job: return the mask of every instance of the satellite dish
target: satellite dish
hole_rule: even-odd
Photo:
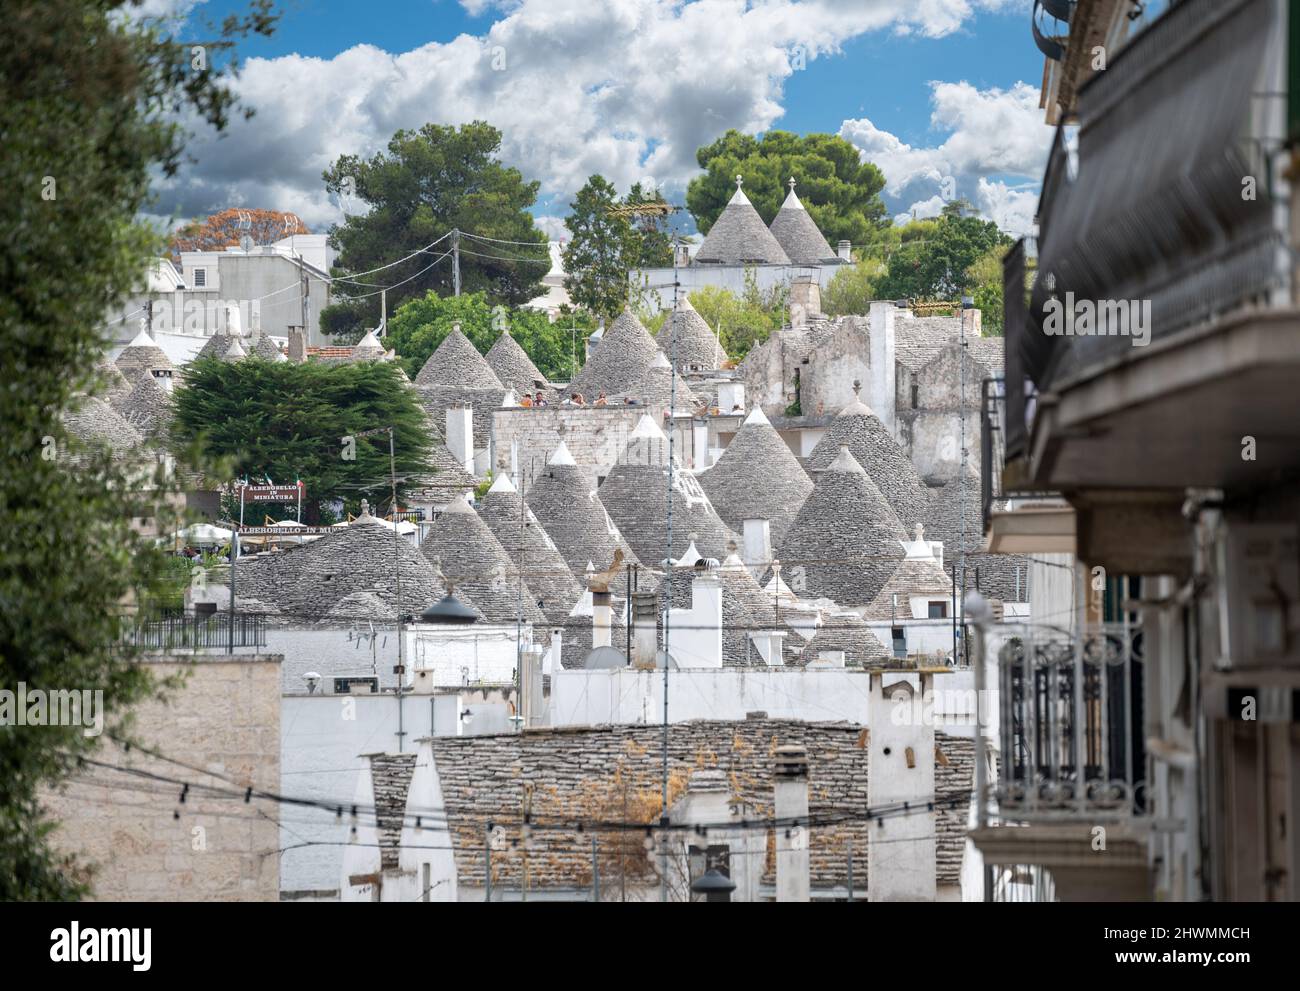
[[[583,661],[582,668],[586,670],[612,670],[626,668],[628,664],[627,657],[619,650],[610,646],[602,646],[588,652]]]

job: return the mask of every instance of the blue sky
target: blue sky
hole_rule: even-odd
[[[1051,132],[1035,107],[1043,62],[1030,37],[1028,0],[599,0],[367,0],[281,0],[282,20],[273,38],[252,40],[240,48],[246,69],[238,87],[259,116],[220,141],[199,135],[200,164],[161,196],[162,212],[185,216],[231,204],[289,208],[317,226],[336,219],[319,182],[320,170],[345,150],[371,155],[396,128],[486,118],[506,134],[502,156],[544,186],[536,214],[553,224],[586,174],[599,170],[623,187],[649,174],[677,199],[694,170],[693,149],[728,128],[840,132],[886,171],[890,212],[924,216],[937,212],[941,177],[1012,233],[1027,222]],[[237,0],[148,0],[192,10],[188,33],[200,17],[218,19],[245,6]],[[497,46],[511,58],[509,73],[486,72],[483,58]],[[810,54],[801,70],[793,52]]]

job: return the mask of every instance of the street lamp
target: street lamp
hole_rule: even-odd
[[[729,902],[731,894],[737,887],[735,883],[715,868],[712,868],[691,884],[692,893],[705,894],[705,902]]]

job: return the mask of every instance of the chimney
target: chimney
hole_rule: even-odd
[[[883,829],[871,828],[868,844],[868,900],[874,902],[905,901],[934,901],[937,894],[936,865],[936,814],[923,808],[935,795],[936,737],[927,696],[932,704],[933,674],[917,671],[906,673],[875,670],[869,673],[867,798],[869,807],[900,806],[907,802],[921,807],[916,813],[888,818]],[[894,679],[888,687],[883,686],[886,675]],[[878,837],[889,842],[873,842]]]
[[[851,246],[850,240],[839,240],[837,246],[837,257],[848,263],[852,263]]]
[[[656,657],[658,650],[658,643],[656,605],[656,593],[652,591],[633,591],[632,596],[632,613],[634,625],[634,656],[633,663],[636,667],[652,669],[656,666]]]
[[[697,471],[709,467],[711,463],[711,458],[708,443],[708,420],[702,417],[692,419],[692,446],[694,457],[694,466]]]
[[[151,369],[151,373],[161,387],[167,392],[172,392],[174,387],[173,376],[173,369]]]
[[[474,475],[473,426],[473,407],[451,407],[447,411],[446,445],[453,456],[470,474]]]
[[[776,848],[776,901],[781,902],[809,902],[810,896],[808,761],[805,748],[800,745],[784,745],[776,749],[774,769],[774,792]]]
[[[800,327],[805,325],[809,316],[820,315],[820,286],[815,276],[799,276],[794,279],[790,288],[790,310],[792,327]]]
[[[690,258],[688,244],[682,243],[676,247],[676,265],[679,267],[686,267],[690,265]]]
[[[521,652],[522,669],[520,679],[519,713],[523,718],[523,727],[527,728],[542,725],[545,720],[545,701],[543,695],[542,651],[539,646],[530,645]]]
[[[611,645],[611,593],[607,591],[601,592],[592,591],[592,645],[593,649]]]
[[[769,519],[745,519],[743,523],[743,560],[755,578],[766,571],[772,560],[772,552]]]
[[[896,436],[895,423],[896,391],[895,378],[895,321],[896,308],[891,301],[869,303],[869,351],[870,373],[866,403],[876,414],[892,436]]]
[[[763,661],[770,667],[784,667],[783,642],[787,634],[786,630],[766,629],[751,632],[750,638]]]
[[[962,326],[962,332],[964,336],[980,337],[982,333],[982,311],[974,307],[972,302],[970,306],[966,306],[966,301],[964,298],[961,312]]]
[[[289,361],[300,364],[306,362],[306,338],[302,327],[290,326],[288,330],[288,355]]]
[[[735,413],[743,416],[745,409],[745,384],[740,381],[732,381],[719,384],[718,389],[718,408],[723,415]]]

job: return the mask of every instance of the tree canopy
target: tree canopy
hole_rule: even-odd
[[[430,291],[422,298],[407,300],[390,319],[386,343],[396,351],[407,374],[413,379],[456,323],[481,353],[486,354],[496,341],[504,325],[542,373],[553,381],[569,381],[576,367],[580,369],[587,339],[596,324],[586,312],[563,316],[552,323],[539,311],[492,305],[484,292],[444,297]]]
[[[303,514],[310,523],[320,520],[321,503],[338,499],[354,510],[363,496],[376,504],[391,493],[388,433],[359,437],[361,431],[393,426],[399,500],[409,488],[406,479],[430,472],[430,438],[416,394],[403,381],[391,362],[329,363],[275,363],[252,357],[234,364],[207,357],[188,366],[185,385],[176,390],[173,429],[177,442],[197,444],[209,457],[227,458],[237,476],[286,484],[302,479],[308,492]]]
[[[729,358],[739,364],[753,347],[766,341],[773,332],[780,329],[787,321],[788,286],[778,285],[766,291],[760,290],[752,271],[746,271],[743,292],[738,295],[724,288],[709,286],[690,292],[689,298],[693,307],[716,332]]]
[[[123,16],[124,2],[48,1],[6,6],[6,43],[0,47],[0,132],[5,138],[0,163],[0,227],[11,235],[0,240],[0,321],[6,341],[0,359],[5,387],[0,390],[0,501],[5,519],[0,539],[0,685],[38,691],[102,691],[105,732],[120,732],[130,705],[153,692],[152,679],[120,637],[165,570],[162,554],[132,527],[133,518],[152,517],[166,527],[167,473],[149,470],[150,451],[126,465],[102,448],[82,446],[63,425],[102,355],[104,314],[127,299],[164,243],[136,220],[148,203],[151,174],[175,175],[184,158],[184,131],[175,120],[192,111],[197,121],[220,130],[240,108],[229,84],[233,43],[250,33],[270,34],[276,19],[261,1],[211,31],[205,68],[195,68],[190,41],[172,38],[164,25]],[[100,741],[76,725],[30,726],[0,730],[0,901],[75,899],[89,890],[82,864],[54,851],[39,800],[40,788],[59,781]]]
[[[387,300],[390,313],[403,302],[433,290],[442,295],[453,295],[452,239],[451,230],[464,232],[459,243],[462,292],[484,292],[493,303],[518,305],[542,293],[540,281],[550,267],[546,235],[536,228],[528,208],[534,204],[540,184],[498,161],[501,133],[485,122],[477,121],[457,127],[429,123],[416,130],[399,130],[383,150],[368,159],[344,154],[323,175],[327,190],[347,203],[354,197],[369,206],[365,214],[351,215],[330,230],[330,242],[338,252],[335,274],[363,273],[407,259],[354,282],[335,282],[333,290],[339,301],[321,314],[325,332],[356,340],[364,323],[377,324],[381,304],[375,286],[391,286]]]
[[[996,249],[1003,251],[1013,242],[992,223],[966,213],[970,206],[959,201],[947,205],[939,218],[914,223],[903,228],[901,242],[889,252],[886,271],[875,287],[879,298],[907,298],[925,300],[954,300],[973,291],[976,285],[970,273],[973,265],[984,255]]]
[[[572,238],[562,251],[566,286],[574,303],[598,314],[614,318],[631,300],[630,272],[635,268],[672,265],[672,249],[665,216],[631,213],[630,208],[649,203],[665,204],[656,191],[643,189],[639,183],[632,186],[627,195],[620,199],[614,186],[599,174],[591,176],[570,205],[570,214],[565,221]]]
[[[856,245],[871,240],[876,231],[889,223],[880,193],[886,183],[882,172],[873,164],[860,161],[860,153],[851,143],[833,134],[817,133],[801,136],[787,131],[769,130],[760,139],[731,129],[713,143],[697,150],[697,162],[707,173],[690,180],[686,201],[700,231],[706,234],[736,190],[735,175],[744,176],[744,192],[765,222],[771,224],[788,192],[787,179],[795,178],[797,195],[830,244],[845,238]]]
[[[169,240],[172,257],[178,257],[182,251],[218,251],[240,242],[241,236],[247,234],[256,245],[270,244],[286,236],[311,233],[308,227],[294,214],[276,210],[258,209],[228,208],[203,218],[194,220],[178,229]],[[248,227],[241,226],[246,222]]]

